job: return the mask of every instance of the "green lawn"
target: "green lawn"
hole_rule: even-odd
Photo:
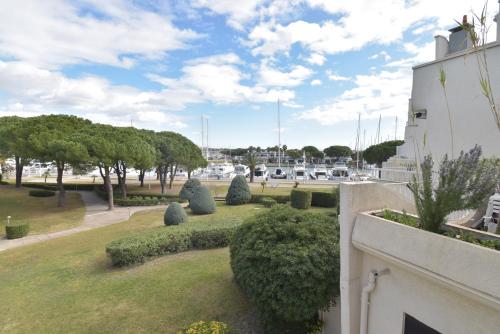
[[[79,194],[75,193],[66,193],[66,204],[64,208],[57,208],[57,196],[44,198],[36,197],[32,197],[28,195],[30,189],[24,188],[17,189],[12,186],[0,186],[0,220],[1,222],[0,237],[4,237],[5,231],[3,227],[6,221],[6,216],[12,216],[11,222],[30,222],[30,234],[36,234],[49,232],[53,232],[70,228],[79,225],[83,220],[85,209]]]
[[[0,295],[2,299],[0,306],[0,333],[174,333],[179,328],[198,320],[218,319],[227,322],[240,329],[252,328],[254,318],[247,301],[232,279],[228,249],[192,251],[159,258],[139,266],[117,269],[112,267],[104,252],[105,245],[115,239],[141,231],[157,228],[163,224],[163,210],[156,210],[135,214],[130,221],[0,253]],[[243,219],[266,209],[258,205],[230,206],[218,204],[217,213],[206,216],[190,216],[189,224],[218,224]]]

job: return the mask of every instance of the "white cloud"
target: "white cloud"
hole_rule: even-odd
[[[310,84],[312,85],[310,86],[317,86],[322,85],[322,84],[321,80],[317,79],[313,80],[312,80]]]
[[[330,103],[317,106],[296,115],[297,119],[314,120],[321,124],[326,125],[334,124],[343,121],[352,121],[358,119],[358,113],[361,113],[362,119],[383,117],[400,115],[398,116],[406,115],[407,111],[406,109],[411,90],[411,70],[407,69],[401,69],[392,72],[386,71],[371,75],[357,75],[354,81],[356,87],[346,91]]]
[[[258,79],[259,85],[265,86],[284,87],[292,87],[297,86],[301,84],[310,77],[314,73],[309,69],[300,65],[294,65],[289,72],[284,72],[270,66],[267,61],[262,61],[258,74],[259,78]]]
[[[227,22],[228,25],[238,30],[242,30],[245,24],[258,17],[259,13],[257,7],[265,1],[261,0],[247,0],[243,1],[225,0],[194,0],[191,5],[195,8],[208,8],[213,14],[225,15],[228,17]]]
[[[344,76],[339,75],[334,73],[330,70],[327,70],[326,73],[329,80],[334,81],[348,81],[352,80],[352,78]]]
[[[324,55],[317,53],[313,53],[306,59],[310,64],[317,65],[322,65],[326,62],[326,58]]]
[[[382,58],[386,61],[388,61],[392,59],[392,57],[385,51],[381,51],[380,53],[374,54],[371,56],[367,58],[371,60],[375,59]]]
[[[295,96],[294,91],[283,89],[266,88],[266,86],[294,86],[287,82],[280,82],[285,79],[279,75],[283,74],[291,80],[299,81],[304,72],[303,68],[296,68],[288,74],[277,71],[265,72],[268,76],[261,78],[262,82],[257,86],[243,85],[242,81],[248,79],[249,75],[241,71],[237,65],[242,62],[235,54],[226,54],[202,58],[187,62],[182,68],[182,74],[180,78],[165,78],[151,73],[148,77],[152,80],[164,85],[168,90],[176,91],[181,90],[197,92],[201,100],[221,104],[245,102],[274,102],[279,98],[284,101],[292,100]]]
[[[330,14],[341,16],[336,20],[326,20],[320,23],[299,20],[286,24],[276,23],[276,20],[262,21],[252,29],[248,37],[247,45],[251,46],[254,55],[272,56],[277,53],[288,53],[293,45],[298,44],[314,53],[333,54],[349,51],[357,50],[371,43],[388,44],[399,41],[403,38],[403,33],[416,25],[427,28],[424,24],[431,20],[438,30],[452,25],[455,19],[460,19],[466,10],[471,9],[470,0],[453,0],[439,1],[431,0],[409,1],[381,0],[376,1],[370,0],[359,1],[345,0],[304,0],[309,6],[320,9]],[[476,12],[482,9],[483,1],[473,5]]]
[[[190,40],[198,38],[198,34],[188,29],[180,29],[174,26],[169,17],[159,13],[147,11],[129,2],[120,0],[106,1],[89,0],[81,2],[71,2],[60,0],[39,1],[35,0],[20,0],[16,1],[2,1],[0,8],[0,54],[17,60],[24,61],[43,68],[56,68],[67,64],[84,63],[96,63],[129,68],[133,66],[135,57],[157,59],[163,57],[167,51],[185,48]]]

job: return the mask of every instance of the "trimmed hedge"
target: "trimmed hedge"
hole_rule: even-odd
[[[262,199],[266,198],[270,198],[274,199],[277,203],[281,204],[285,204],[290,201],[290,196],[288,195],[275,195],[257,194],[252,194],[252,196],[250,202],[253,203],[262,203]]]
[[[189,202],[189,207],[194,214],[210,214],[216,211],[216,204],[212,195],[209,190],[206,186],[199,186],[194,192]]]
[[[277,204],[277,201],[272,198],[266,197],[261,200],[261,204],[268,208],[270,208]]]
[[[233,178],[227,193],[225,200],[228,205],[240,205],[245,204],[250,202],[251,198],[251,192],[246,180],[246,178],[242,175],[238,175]]]
[[[291,204],[292,207],[298,209],[309,209],[311,205],[312,195],[311,191],[297,189],[293,189],[291,192],[290,196]]]
[[[321,207],[332,208],[336,207],[336,195],[333,191],[331,192],[312,192],[311,206],[316,207]]]
[[[188,250],[191,246],[190,233],[178,230],[173,231],[167,228],[162,228],[161,230],[128,237],[114,241],[106,246],[106,253],[109,255],[114,266],[124,266],[136,263],[143,263],[149,257],[157,256],[167,254],[172,254]]]
[[[167,226],[178,225],[187,222],[188,218],[184,208],[178,203],[173,202],[169,205],[165,212],[164,217],[164,224]]]
[[[30,190],[29,192],[29,196],[36,197],[50,197],[55,196],[55,192],[50,190]]]
[[[91,191],[95,190],[93,189],[99,184],[91,184],[87,183],[81,184],[73,183],[71,184],[63,184],[64,189],[67,190]],[[29,182],[25,183],[21,183],[23,187],[40,189],[47,190],[53,190],[53,191],[57,190],[57,185],[55,184],[38,183],[34,182]]]
[[[231,238],[236,228],[215,228],[217,229],[197,230],[192,231],[191,236],[191,241],[193,249],[199,249],[222,248],[228,246]]]
[[[30,227],[28,223],[24,223],[26,224],[21,224],[5,225],[6,238],[9,239],[16,239],[24,237],[28,234],[29,230],[29,226]]]
[[[106,253],[109,255],[114,266],[125,266],[144,262],[149,258],[164,255],[177,253],[193,249],[200,249],[219,248],[228,246],[236,227],[230,228],[208,228],[200,230],[186,230],[173,227],[169,228],[164,227],[154,231],[136,235],[113,241],[106,246]]]
[[[164,199],[161,200],[153,198],[131,197],[126,198],[128,199],[120,198],[114,198],[113,200],[115,205],[120,206],[152,206],[165,204],[169,203],[168,200]]]

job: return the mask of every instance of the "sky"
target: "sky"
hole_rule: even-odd
[[[382,139],[403,139],[412,82],[412,65],[434,60],[434,35],[448,36],[448,32],[464,14],[479,13],[485,4],[483,0],[214,0],[146,0],[140,1],[100,0],[0,0],[0,116],[16,115],[25,117],[51,113],[72,114],[97,122],[165,131],[177,131],[201,145],[201,122],[207,122],[210,147],[275,146],[278,141],[277,107],[279,98],[281,109],[281,142],[291,148],[313,145],[321,149],[331,145],[355,145],[358,115],[361,115],[361,142],[368,147],[374,140],[380,115]],[[499,9],[496,0],[490,0],[488,14],[489,22]]]

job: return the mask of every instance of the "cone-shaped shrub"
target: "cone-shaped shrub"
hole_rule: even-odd
[[[216,208],[215,202],[208,188],[202,185],[202,186],[195,188],[195,189],[189,202],[189,206],[194,214],[209,214],[215,212]]]
[[[201,186],[201,184],[200,180],[195,178],[191,178],[186,181],[183,186],[181,190],[179,195],[181,200],[187,200],[189,201],[195,190],[197,188]]]
[[[311,205],[312,196],[311,191],[302,190],[296,189],[292,189],[290,196],[291,205],[293,208],[302,209],[309,209]]]
[[[164,217],[164,224],[168,226],[174,225],[178,225],[187,221],[188,218],[186,213],[184,209],[179,203],[175,202],[174,202],[170,204],[169,205],[165,212]]]
[[[247,183],[246,178],[242,175],[238,175],[234,177],[228,190],[226,197],[226,203],[229,205],[239,205],[249,203],[251,198],[251,192]]]

